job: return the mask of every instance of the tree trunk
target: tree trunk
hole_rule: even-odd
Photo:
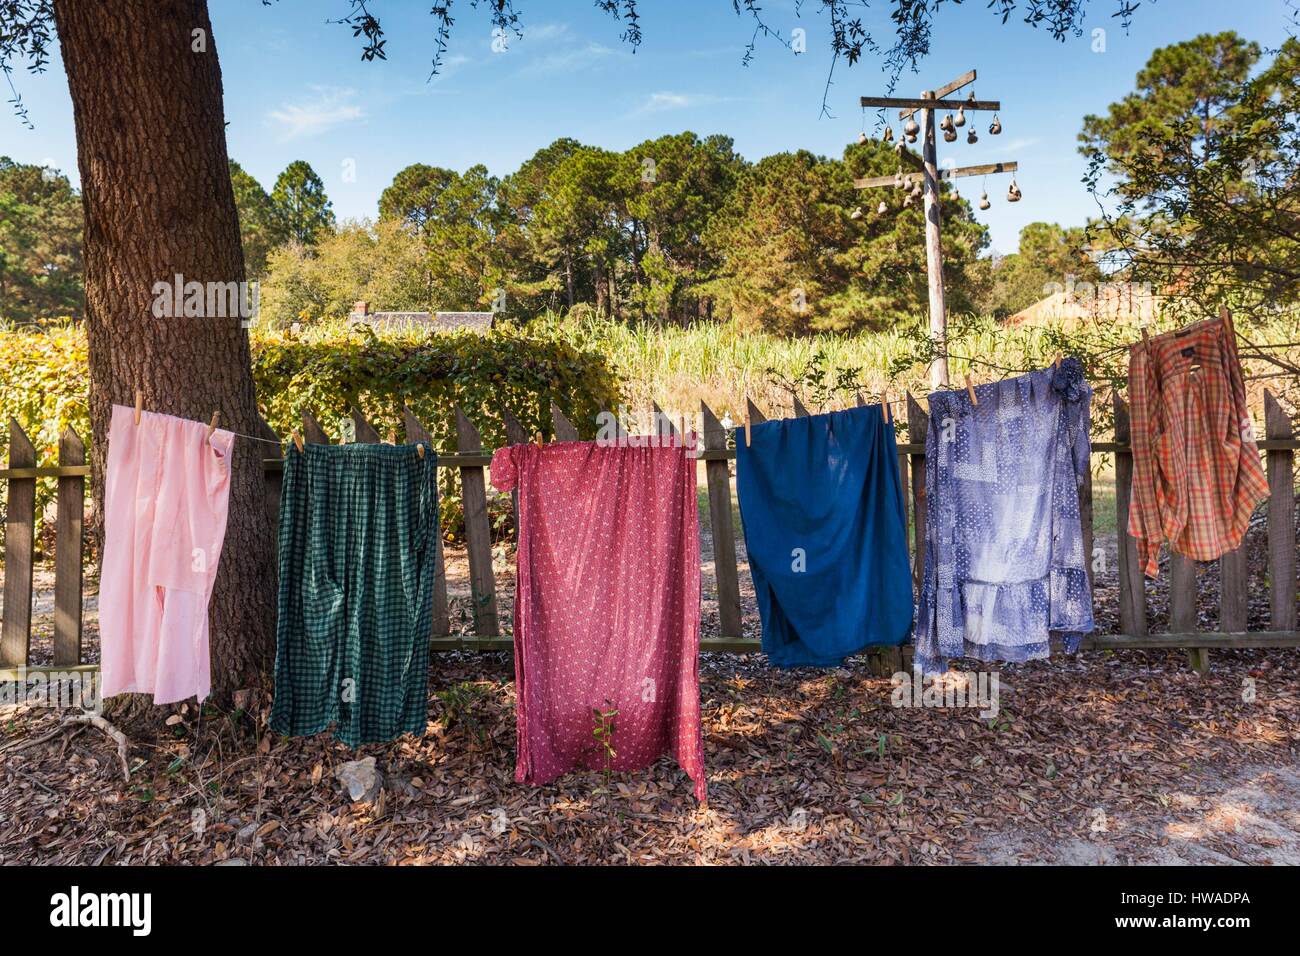
[[[85,219],[84,253],[95,527],[100,529],[111,404],[133,405],[136,388],[143,391],[145,409],[205,421],[219,409],[222,427],[247,435],[263,434],[254,392],[248,336],[240,317],[156,318],[153,313],[155,282],[241,282],[245,279],[238,221],[227,161],[221,76],[205,0],[55,0],[55,18],[73,106]],[[228,525],[210,609],[213,689],[217,704],[226,704],[234,690],[257,685],[270,659],[274,600],[274,542],[266,505],[261,459],[277,452],[274,446],[238,438],[233,456]]]
[[[574,285],[573,264],[572,253],[566,249],[565,256],[565,265],[568,309],[572,310],[575,302]]]

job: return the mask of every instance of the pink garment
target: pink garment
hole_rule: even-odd
[[[517,782],[542,785],[575,768],[604,769],[607,756],[595,737],[595,709],[617,709],[613,722],[611,769],[621,772],[646,768],[669,749],[693,782],[696,799],[706,798],[698,678],[700,575],[695,461],[680,447],[617,447],[567,441],[544,447],[517,445],[496,451],[490,468],[493,485],[502,492],[518,487],[518,562],[514,633],[517,704]]]
[[[202,701],[210,692],[208,605],[220,557],[227,519],[233,432],[217,430],[207,439],[208,424],[143,411],[139,426],[134,423],[134,408],[114,405],[110,429],[105,494],[105,539],[100,591],[101,676],[103,697],[129,692],[152,693],[158,705],[195,697]]]

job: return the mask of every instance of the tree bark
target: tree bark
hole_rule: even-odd
[[[221,76],[206,1],[194,0],[54,0],[55,19],[73,106],[85,219],[84,255],[95,527],[100,528],[111,404],[133,405],[136,388],[142,390],[146,410],[206,421],[219,409],[222,427],[247,435],[263,434],[252,380],[248,334],[240,317],[156,318],[153,313],[155,282],[241,282],[245,279],[238,221],[227,161]],[[214,699],[224,705],[236,689],[256,686],[267,669],[272,647],[275,569],[273,531],[268,519],[262,461],[275,447],[238,438],[232,460],[229,520],[210,610]]]
[[[573,264],[572,252],[566,249],[565,256],[565,265],[568,309],[572,310],[575,302]]]

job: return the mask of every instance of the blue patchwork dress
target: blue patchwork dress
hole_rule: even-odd
[[[1078,485],[1089,465],[1090,390],[1077,359],[1064,359],[1059,366],[976,387],[977,406],[964,389],[931,393],[926,451],[927,533],[924,576],[916,613],[914,665],[928,674],[946,669],[947,658],[964,657],[987,661],[1020,661],[1048,657],[1050,636],[1060,636],[1068,653],[1077,650],[1082,636],[1093,629],[1093,609],[1080,519]]]

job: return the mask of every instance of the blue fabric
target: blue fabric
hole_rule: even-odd
[[[737,435],[737,488],[749,563],[762,621],[762,646],[773,666],[834,666],[870,645],[902,645],[911,630],[913,593],[906,540],[906,525],[893,428],[885,422],[880,405],[753,425],[751,443],[746,447],[742,428]]]
[[[914,665],[928,674],[946,669],[946,658],[1017,661],[1048,657],[1052,634],[1060,636],[1067,652],[1077,651],[1082,635],[1093,630],[1092,598],[1086,568],[1079,508],[1078,484],[1089,465],[1089,406],[1091,394],[1078,359],[1065,359],[1056,367],[974,388],[979,403],[973,407],[966,390],[932,392],[926,449],[927,535],[924,578],[917,610]]]

